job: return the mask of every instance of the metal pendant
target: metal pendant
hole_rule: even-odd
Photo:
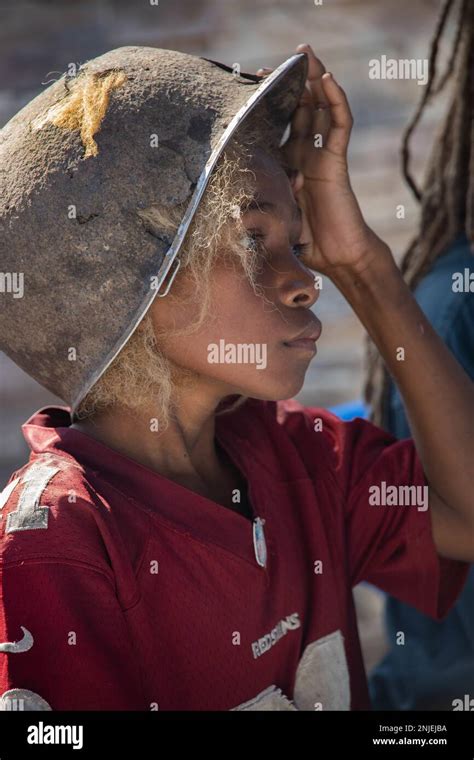
[[[263,526],[266,520],[256,517],[253,523],[253,538],[256,561],[260,566],[265,567],[267,560],[267,550]]]

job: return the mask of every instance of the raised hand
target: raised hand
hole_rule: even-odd
[[[290,138],[282,149],[287,164],[295,172],[292,183],[294,194],[304,214],[305,220],[304,229],[305,241],[311,244],[302,260],[306,265],[331,277],[341,267],[360,272],[369,265],[374,256],[390,254],[388,248],[366,224],[351,186],[348,170],[347,153],[353,119],[345,93],[307,44],[300,44],[295,51],[306,53],[309,60],[308,76],[305,89],[292,120]],[[266,75],[271,69],[259,69],[258,73]]]

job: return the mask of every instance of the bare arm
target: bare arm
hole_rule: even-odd
[[[433,329],[407,287],[387,247],[381,242],[378,251],[374,242],[374,255],[370,257],[373,263],[361,272],[341,268],[332,274],[332,279],[347,299],[366,328],[383,357],[387,367],[399,388],[405,403],[413,438],[429,484],[429,501],[434,539],[438,552],[444,556],[474,562],[474,502],[473,487],[474,465],[474,384]]]

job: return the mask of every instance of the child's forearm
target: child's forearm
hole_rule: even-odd
[[[445,507],[455,510],[457,522],[474,535],[474,500],[472,490],[474,439],[474,384],[433,329],[410,292],[385,244],[374,243],[374,254],[366,257],[373,261],[361,273],[339,267],[330,277],[349,302],[377,346],[404,399],[414,441],[430,487],[444,503]]]

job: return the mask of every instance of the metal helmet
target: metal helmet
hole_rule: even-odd
[[[130,46],[112,50],[82,65],[75,77],[64,75],[16,114],[0,132],[0,265],[5,281],[8,274],[23,283],[22,294],[3,292],[0,313],[0,348],[31,376],[70,405],[72,413],[126,343],[151,304],[171,267],[169,287],[179,264],[176,258],[215,164],[229,140],[245,124],[263,125],[278,147],[303,91],[307,73],[307,55],[294,54],[264,79],[211,60],[166,49]],[[174,237],[166,230],[148,230],[138,212],[154,204],[175,205],[190,200]]]

